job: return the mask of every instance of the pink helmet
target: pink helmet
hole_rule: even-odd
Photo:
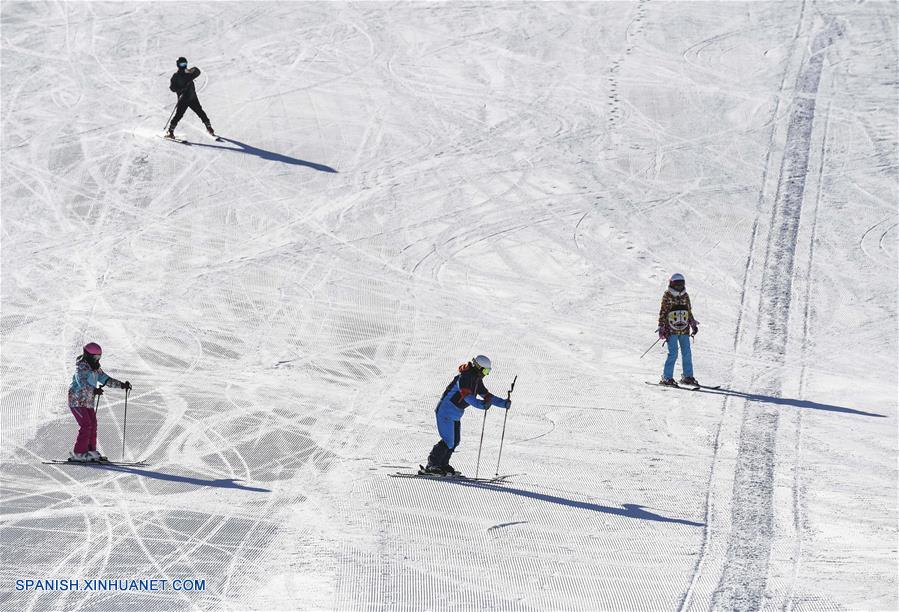
[[[85,354],[90,355],[97,357],[102,356],[102,348],[97,343],[91,342],[82,347]]]

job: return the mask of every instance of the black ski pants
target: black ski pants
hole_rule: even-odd
[[[177,125],[182,118],[188,108],[194,111],[203,122],[205,126],[209,127],[210,123],[209,119],[202,107],[197,96],[193,95],[190,99],[186,100],[182,97],[177,104],[176,111],[169,125],[169,130],[174,130]]]

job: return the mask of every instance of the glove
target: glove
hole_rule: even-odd
[[[512,403],[510,398],[506,400],[506,409],[508,410],[512,409],[511,408]]]
[[[104,393],[104,389],[102,387],[98,387],[94,389],[94,395],[97,396],[101,395]]]
[[[694,336],[698,333],[698,321],[694,320],[690,320],[691,337]]]
[[[196,67],[190,67],[192,68],[188,68],[187,71],[189,73],[194,73],[196,71]]]
[[[493,396],[489,394],[484,397],[483,401],[484,407],[485,409],[489,409],[492,406]]]
[[[667,326],[659,326],[656,331],[657,331],[659,339],[662,340],[666,340],[668,336],[668,331],[666,327]]]
[[[130,382],[129,381],[125,381],[122,385],[122,388],[129,391],[132,389],[132,386]]]

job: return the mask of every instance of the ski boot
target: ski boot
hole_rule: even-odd
[[[447,473],[443,467],[435,465],[427,465],[420,473],[424,475],[443,476],[447,475]]]
[[[212,124],[206,124],[206,127],[207,131],[211,136],[216,137],[216,135],[212,126],[210,125]]]
[[[92,461],[99,462],[109,462],[108,457],[102,455],[96,450],[90,450],[85,453],[92,458]]]
[[[168,139],[175,140],[175,136],[173,130],[174,129],[169,129],[166,133],[164,137]]]
[[[684,376],[680,379],[679,383],[683,385],[697,387],[701,386],[695,378],[691,376]]]
[[[678,387],[679,386],[676,381],[672,378],[662,378],[659,383],[659,385],[666,386],[674,387]]]
[[[89,453],[75,453],[74,451],[70,451],[68,460],[69,462],[86,463],[93,462],[93,459]]]

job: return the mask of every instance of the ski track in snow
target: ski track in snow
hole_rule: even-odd
[[[763,265],[760,306],[753,352],[762,357],[783,358],[786,347],[792,290],[794,255],[808,169],[818,90],[824,59],[824,51],[835,34],[833,25],[827,23],[827,29],[815,33],[808,58],[804,59],[796,84],[790,115]],[[731,535],[724,568],[712,604],[713,610],[752,610],[761,608],[765,594],[772,536],[775,439],[780,412],[773,406],[762,410],[744,406],[732,501]],[[781,395],[781,382],[776,379],[758,377],[758,390],[776,396]]]
[[[887,3],[707,3],[699,14],[687,4],[632,3],[412,4],[210,4],[3,3],[2,8],[2,352],[0,502],[0,607],[21,610],[335,609],[340,610],[824,610],[897,608],[895,542],[896,367],[896,285],[896,15]],[[126,458],[148,460],[148,466],[55,466],[40,461],[66,454],[76,429],[64,399],[76,352],[89,339],[103,344],[108,374],[135,383],[128,400]],[[486,428],[479,475],[515,474],[503,484],[387,478],[388,473],[423,462],[436,439],[433,408],[458,364],[479,351],[496,361],[487,384],[498,395],[519,375],[498,468],[501,410],[467,412],[454,465],[473,475],[482,425]],[[701,328],[694,347],[698,378],[723,385],[721,392],[669,393],[641,384],[661,370],[662,350],[638,358],[650,341],[664,281],[674,270],[685,272]],[[17,578],[205,578],[203,592],[111,593],[13,590]],[[197,92],[223,140],[210,139],[190,110],[176,129],[192,146],[157,139],[174,101],[167,88],[173,58],[184,54],[203,69]],[[99,445],[114,460],[122,453],[123,395],[112,388],[101,399]]]

